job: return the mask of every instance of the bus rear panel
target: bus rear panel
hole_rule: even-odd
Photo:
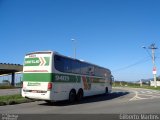
[[[51,69],[52,63],[52,52],[35,52],[26,55],[24,60],[23,75],[23,81],[22,96],[27,98],[36,99],[47,100],[51,100],[51,91],[53,86],[52,79],[52,67]]]

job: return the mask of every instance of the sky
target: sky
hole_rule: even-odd
[[[56,51],[64,55],[74,57],[74,47],[76,47],[76,55],[77,59],[81,59],[110,69],[115,79],[115,80],[132,81],[136,81],[142,79],[151,78],[153,77],[152,70],[152,60],[149,54],[151,54],[151,50],[142,48],[143,45],[147,48],[153,43],[159,48],[155,51],[157,71],[157,75],[158,77],[160,74],[160,14],[160,0],[0,0],[0,51],[0,63],[10,63],[23,64],[24,57],[26,53],[37,51],[51,50]],[[75,44],[71,41],[75,38]]]

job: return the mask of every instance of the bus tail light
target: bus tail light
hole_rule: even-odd
[[[48,90],[51,90],[52,88],[52,83],[48,83]]]

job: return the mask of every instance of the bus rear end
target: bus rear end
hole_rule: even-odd
[[[24,60],[23,75],[23,81],[22,96],[28,98],[33,99],[48,100],[52,100],[51,96],[52,86],[53,88],[52,77],[52,52],[48,52],[49,51],[45,52],[37,52],[31,53],[26,55]]]

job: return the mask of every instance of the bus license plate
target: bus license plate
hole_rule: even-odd
[[[39,92],[35,90],[31,92],[35,93]]]

